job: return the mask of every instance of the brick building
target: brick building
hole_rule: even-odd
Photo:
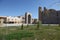
[[[54,9],[46,9],[46,8],[45,6],[43,12],[41,7],[39,7],[39,15],[40,13],[39,17],[39,21],[42,21],[42,24],[59,24],[60,22],[60,11],[58,9],[58,11]]]

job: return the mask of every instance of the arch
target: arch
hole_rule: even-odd
[[[29,13],[28,18],[28,24],[32,23],[31,22],[31,15]]]
[[[26,12],[25,15],[25,23],[27,24],[31,24],[32,22],[32,17],[30,13]]]

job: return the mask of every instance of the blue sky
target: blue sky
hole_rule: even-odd
[[[25,14],[25,12],[30,12],[31,13],[33,18],[38,18],[38,8],[39,6],[44,7],[48,8],[46,9],[51,9],[52,8],[58,10],[60,10],[60,0],[0,0],[0,16],[21,16]]]

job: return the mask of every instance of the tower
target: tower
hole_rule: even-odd
[[[44,8],[44,14],[46,15],[47,14],[47,10],[45,6]]]
[[[42,8],[40,6],[38,9],[38,19],[39,21],[42,20]]]

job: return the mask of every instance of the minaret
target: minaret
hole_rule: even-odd
[[[44,9],[45,10],[47,10],[45,6]]]
[[[47,10],[45,6],[44,8],[44,14],[46,15],[47,14]]]
[[[42,19],[42,8],[40,6],[38,9],[38,20],[41,21]]]

